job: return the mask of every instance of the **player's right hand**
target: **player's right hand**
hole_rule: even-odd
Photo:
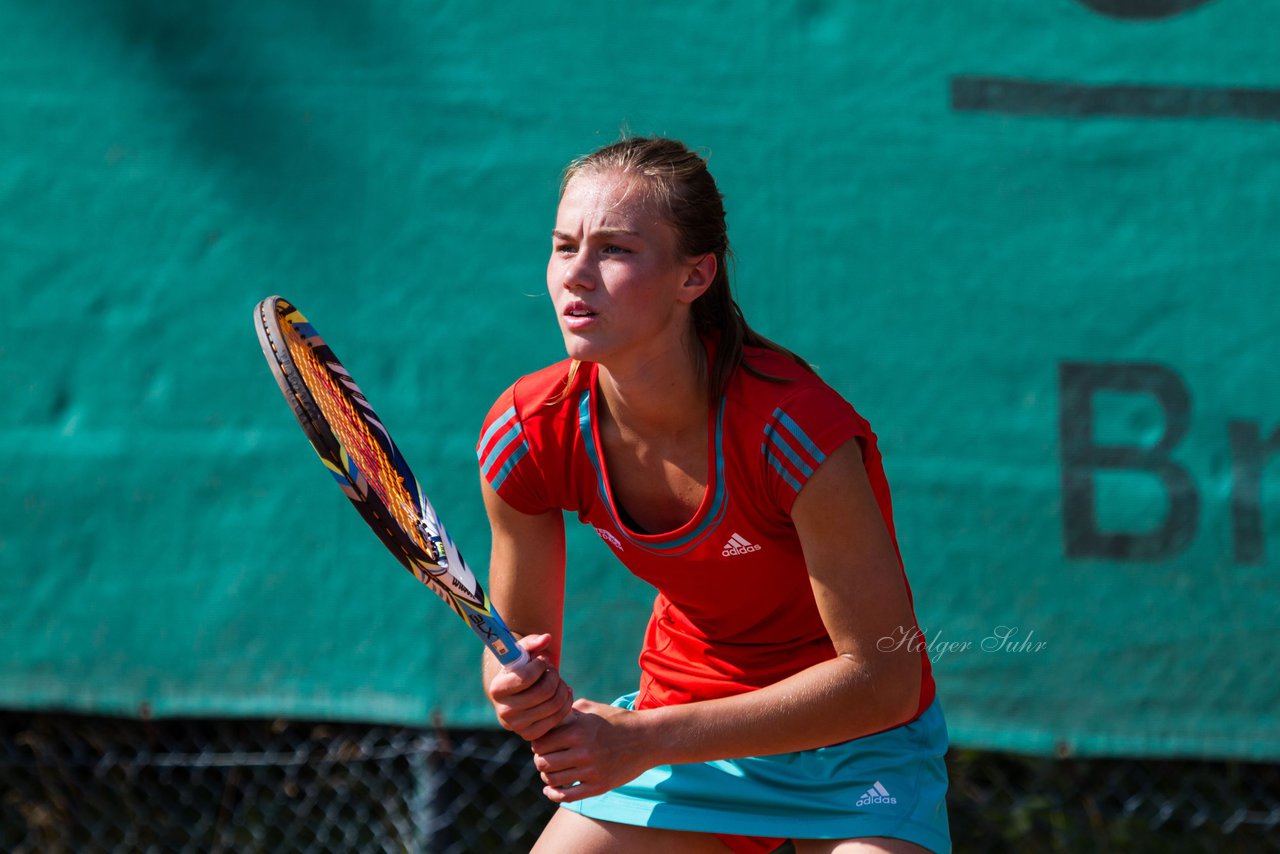
[[[547,734],[572,713],[574,699],[572,690],[563,680],[548,655],[552,639],[549,633],[525,636],[518,641],[530,656],[529,662],[515,671],[500,670],[487,682],[486,691],[500,723],[504,728],[517,734],[527,741],[533,741]]]

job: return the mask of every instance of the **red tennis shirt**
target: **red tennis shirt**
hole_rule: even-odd
[[[574,512],[602,538],[631,572],[658,590],[639,659],[642,673],[637,709],[723,697],[764,687],[836,655],[821,619],[790,512],[797,495],[826,457],[852,438],[860,441],[867,474],[891,537],[894,533],[889,490],[873,431],[848,402],[816,376],[780,353],[749,346],[743,355],[752,367],[783,382],[765,380],[738,368],[722,400],[708,412],[709,482],[697,513],[679,529],[654,535],[633,530],[612,499],[599,433],[596,366],[585,362],[567,390],[568,360],[521,378],[500,396],[486,418],[477,449],[481,471],[498,495],[519,512],[535,514],[557,509]],[[927,709],[935,693],[927,651],[921,646],[922,688],[917,715]]]

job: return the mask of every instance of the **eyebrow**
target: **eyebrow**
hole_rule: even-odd
[[[626,237],[641,238],[643,236],[638,232],[625,229],[619,229],[605,228],[590,232],[589,237],[598,237],[607,238],[623,236]],[[554,239],[573,241],[578,239],[572,236],[558,230],[553,230],[552,235]]]

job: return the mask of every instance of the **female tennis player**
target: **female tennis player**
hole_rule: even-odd
[[[485,687],[501,725],[530,741],[547,797],[561,805],[539,839],[536,852],[768,852],[791,839],[797,852],[950,851],[945,805],[947,737],[925,648],[898,641],[917,636],[912,600],[896,544],[887,487],[874,434],[866,421],[799,358],[750,330],[730,292],[726,224],[721,195],[703,159],[675,140],[629,138],[570,163],[564,175],[546,280],[569,358],[517,380],[492,407],[478,445],[484,497],[493,531],[490,595],[537,664],[522,673],[505,672],[488,656]],[[608,705],[574,697],[558,672],[565,587],[564,510],[593,527],[626,568],[658,589],[640,654],[639,690]]]

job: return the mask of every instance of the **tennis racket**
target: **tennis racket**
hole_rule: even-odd
[[[347,370],[305,317],[283,297],[273,296],[261,301],[255,309],[255,323],[262,350],[285,398],[324,466],[370,527],[405,568],[440,597],[477,634],[507,670],[517,670],[529,660],[528,654],[519,646],[453,542],[384,425]]]

